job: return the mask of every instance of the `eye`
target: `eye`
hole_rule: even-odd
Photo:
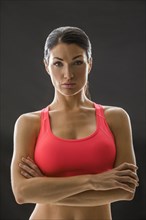
[[[58,61],[52,64],[54,65],[58,67],[59,67],[63,66],[62,62]]]
[[[77,61],[76,60],[74,64],[76,65],[80,65],[84,63],[82,62],[84,61],[78,60]]]

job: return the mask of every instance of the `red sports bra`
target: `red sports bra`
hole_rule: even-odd
[[[36,144],[34,155],[34,159],[36,163],[41,170],[46,176],[59,177],[72,176],[76,175],[89,174],[94,174],[103,172],[113,168],[114,163],[116,155],[116,149],[113,135],[109,128],[104,116],[103,106],[95,103],[94,102],[94,106],[96,111],[96,120],[97,124],[96,131],[90,135],[84,138],[76,139],[64,139],[56,136],[52,133],[50,123],[50,118],[48,110],[48,107],[41,110],[41,126],[40,130]]]

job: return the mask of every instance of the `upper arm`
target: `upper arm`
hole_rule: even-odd
[[[38,129],[38,120],[37,118],[38,116],[31,114],[33,113],[29,113],[27,114],[21,115],[17,120],[14,127],[14,137],[13,139],[14,143],[13,150],[13,154],[11,164],[11,180],[13,192],[14,190],[19,187],[19,184],[23,184],[26,179],[20,174],[19,162],[20,163],[21,162],[21,158],[24,157],[31,156],[29,157],[33,158],[33,154],[37,137]]]
[[[131,123],[130,118],[128,114],[124,109],[115,107],[112,107],[108,109],[106,114],[107,120],[109,123],[110,128],[113,134],[115,139],[116,151],[116,158],[114,166],[116,167],[117,166],[124,162],[133,163],[131,164],[136,164],[135,154],[134,152],[133,141]]]

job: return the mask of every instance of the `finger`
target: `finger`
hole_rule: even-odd
[[[27,159],[34,163],[34,160],[28,156]]]
[[[124,170],[128,169],[136,171],[138,168],[136,165],[129,163],[125,162],[123,163],[114,169],[121,171],[122,170]]]
[[[32,167],[33,171],[34,169],[35,171],[38,175],[39,176],[44,176],[38,167],[33,160],[29,157],[28,156],[26,160],[26,158],[22,158],[22,161],[28,164],[31,169]]]
[[[37,165],[35,163],[32,159],[28,158],[29,157],[25,158],[23,156],[22,161],[27,164],[33,169],[38,169]]]
[[[24,163],[28,164],[31,168],[35,169],[37,167],[33,161],[29,159],[23,157],[22,160]]]
[[[136,192],[135,191],[135,188],[132,188],[126,184],[117,182],[117,186],[121,189],[128,191],[132,193]]]
[[[20,171],[22,172],[20,172],[22,176],[23,176],[28,179],[31,178],[32,178],[32,176],[26,172],[22,170]]]
[[[130,170],[126,170],[118,171],[116,174],[116,175],[121,176],[129,176],[133,178],[137,181],[139,181],[139,179],[136,172],[134,172],[129,169]]]
[[[30,159],[22,158],[23,163],[25,163],[31,168],[37,172],[41,172],[40,171],[37,166],[32,160],[30,162]]]
[[[120,176],[122,177],[117,177],[116,180],[121,183],[128,183],[132,184],[136,187],[139,186],[138,182],[134,179],[128,176]]]
[[[37,177],[38,175],[36,171],[32,169],[27,165],[25,164],[19,163],[19,167],[24,171],[30,175],[32,176],[30,177]]]
[[[32,177],[43,177],[44,176],[41,172],[37,167],[38,166],[36,166],[35,170],[33,166],[31,167],[26,163],[22,162],[20,164],[19,162],[19,167],[20,167],[24,170],[30,174],[31,174]]]

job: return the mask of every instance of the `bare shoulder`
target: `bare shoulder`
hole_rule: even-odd
[[[28,129],[29,129],[29,131],[35,130],[36,132],[39,131],[40,125],[40,119],[41,111],[34,111],[36,112],[31,112],[25,113],[19,116],[16,121],[15,124],[15,128],[21,129],[19,128]]]
[[[103,106],[104,110],[104,114],[107,122],[114,136],[116,147],[116,158],[114,166],[116,167],[123,163],[124,162],[135,164],[136,164],[135,153],[134,154],[133,141],[133,137],[130,119],[130,117],[126,110],[120,107],[110,106]]]
[[[130,122],[130,118],[129,115],[126,110],[120,107],[114,106],[103,106],[104,110],[104,113],[106,120],[108,123],[110,127],[121,127],[121,126]]]

